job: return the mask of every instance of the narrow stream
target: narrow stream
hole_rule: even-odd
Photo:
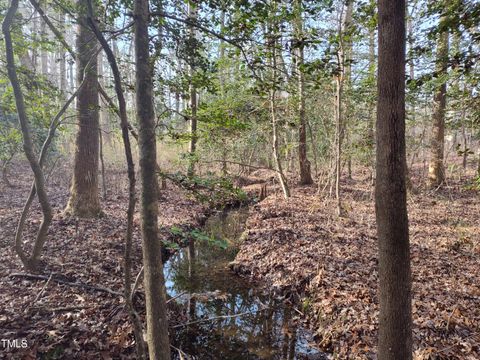
[[[172,297],[186,309],[184,322],[189,324],[175,329],[172,341],[174,346],[184,352],[183,358],[198,359],[223,359],[227,360],[274,359],[290,360],[297,359],[324,359],[323,355],[310,345],[310,339],[307,332],[293,325],[294,310],[280,301],[259,294],[244,281],[229,270],[228,263],[234,259],[237,251],[236,245],[244,229],[244,225],[248,215],[248,209],[244,208],[221,213],[209,218],[202,232],[224,241],[228,246],[224,248],[207,241],[198,241],[188,248],[182,249],[165,264],[165,271],[167,294]],[[177,351],[175,357],[181,359]]]

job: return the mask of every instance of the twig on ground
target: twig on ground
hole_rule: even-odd
[[[183,292],[179,294],[178,294],[175,296],[167,300],[166,304],[167,302],[167,304],[182,296],[186,294],[188,292]]]
[[[38,301],[45,291],[47,287],[52,279],[53,273],[51,273],[47,281],[40,291],[37,295],[36,297],[30,306],[32,306]]]
[[[139,272],[136,277],[132,290],[130,294],[130,298],[132,302],[140,282],[140,280],[143,274],[144,270],[144,266],[142,266]]]
[[[182,350],[170,344],[171,348],[177,351],[179,355],[180,359],[181,360],[186,360],[190,358],[190,356]]]

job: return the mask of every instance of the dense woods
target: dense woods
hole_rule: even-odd
[[[410,1],[378,0],[291,1],[275,0],[138,0],[132,1],[0,0],[1,44],[0,97],[0,230],[1,256],[0,359],[119,359],[480,359],[480,201],[480,4],[472,0]]]

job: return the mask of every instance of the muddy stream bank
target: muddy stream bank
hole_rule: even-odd
[[[208,218],[202,230],[210,239],[197,240],[188,247],[180,250],[166,263],[164,268],[167,292],[183,309],[183,322],[173,326],[172,341],[178,360],[181,352],[184,358],[199,359],[228,359],[232,360],[265,359],[323,359],[322,354],[312,346],[311,336],[307,331],[297,325],[295,309],[278,298],[260,293],[244,280],[230,270],[228,264],[235,258],[248,215],[248,207],[216,213]]]

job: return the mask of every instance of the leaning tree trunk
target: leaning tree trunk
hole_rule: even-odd
[[[156,170],[157,166],[156,151],[155,122],[153,104],[153,85],[149,51],[149,35],[148,31],[149,13],[149,0],[134,0],[134,16],[136,20],[134,26],[134,31],[136,70],[136,107],[139,131],[140,174],[142,182],[141,195],[141,220],[143,251],[145,297],[146,307],[147,339],[150,360],[170,360],[170,354],[166,305],[166,294],[161,253],[161,245],[158,232],[158,191]]]
[[[98,184],[99,156],[99,109],[97,63],[97,42],[94,33],[85,25],[87,10],[87,0],[78,0],[79,11],[82,15],[78,26],[76,63],[77,67],[77,83],[84,81],[85,85],[81,88],[77,101],[77,115],[78,129],[76,140],[73,177],[70,196],[66,211],[70,215],[81,217],[95,217],[101,214]]]
[[[433,119],[430,147],[430,158],[428,180],[429,185],[432,187],[440,186],[445,180],[444,157],[444,145],[445,123],[446,93],[446,79],[443,78],[447,75],[448,63],[449,39],[448,32],[445,31],[440,34],[437,44],[436,65],[436,72],[441,79],[441,83],[436,90],[434,96],[434,106],[432,118]]]
[[[17,253],[26,269],[33,271],[37,270],[38,264],[42,250],[47,238],[48,229],[53,216],[46,189],[44,174],[41,165],[41,161],[37,160],[34,151],[34,147],[29,124],[22,90],[18,78],[16,69],[12,39],[10,29],[16,13],[18,9],[19,0],[12,0],[3,22],[2,27],[4,38],[6,51],[7,71],[13,90],[18,116],[23,137],[23,145],[25,154],[30,164],[34,177],[34,184],[43,215],[43,219],[37,234],[36,240],[31,255],[28,257],[23,251],[20,242],[16,240],[15,245]],[[17,230],[18,235],[20,226]]]
[[[378,60],[378,93],[376,135],[377,148],[375,201],[379,255],[379,303],[380,307],[379,326],[378,360],[412,360],[411,281],[410,258],[406,191],[405,100],[405,0],[380,0],[378,4],[379,33]]]
[[[296,58],[296,67],[298,86],[298,107],[299,129],[299,143],[298,150],[300,174],[300,184],[305,185],[312,184],[313,180],[311,174],[311,167],[307,155],[307,150],[306,127],[307,126],[305,110],[305,77],[302,67],[304,63],[304,56],[303,21],[302,17],[303,11],[302,4],[302,0],[296,0],[296,17],[294,22],[297,41]]]

